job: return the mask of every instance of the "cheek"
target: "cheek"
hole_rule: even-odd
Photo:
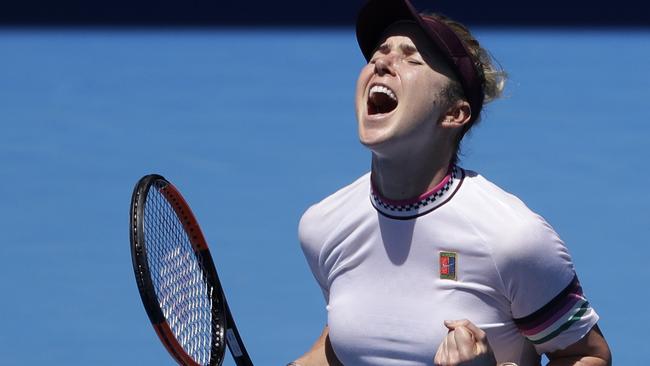
[[[441,105],[440,100],[441,92],[445,86],[444,80],[440,80],[436,78],[418,77],[415,75],[407,80],[410,86],[407,99],[409,103],[413,103],[413,107],[417,107],[421,109],[428,110],[437,108]]]
[[[360,103],[363,98],[366,88],[373,73],[372,69],[372,65],[368,64],[362,69],[357,80],[356,87],[356,93],[355,91],[356,99],[356,103]]]

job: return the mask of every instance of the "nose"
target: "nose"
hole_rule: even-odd
[[[394,64],[394,57],[390,54],[386,54],[378,57],[375,61],[375,73],[381,76],[388,74],[395,77]]]

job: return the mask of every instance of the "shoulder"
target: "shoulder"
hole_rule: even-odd
[[[370,173],[366,173],[350,184],[338,190],[332,194],[308,208],[302,216],[299,225],[299,237],[302,244],[309,243],[317,240],[330,231],[346,216],[351,212],[357,210],[361,207],[365,207],[363,203],[369,204],[370,180]]]
[[[464,170],[464,177],[462,186],[456,198],[455,209],[464,216],[480,235],[491,240],[494,244],[507,242],[514,240],[518,242],[524,239],[534,238],[539,235],[547,233],[550,227],[543,218],[534,212],[521,200],[516,196],[506,191],[480,174],[470,170]]]
[[[467,178],[471,199],[474,199],[473,209],[480,212],[480,219],[485,221],[483,225],[484,230],[498,237],[504,245],[502,249],[513,250],[513,254],[553,243],[561,243],[558,235],[548,222],[541,216],[532,210],[519,198],[513,194],[503,189],[477,173],[468,171]]]
[[[458,209],[462,211],[490,251],[494,262],[510,299],[526,299],[526,306],[520,309],[513,305],[513,311],[517,316],[543,304],[562,290],[575,277],[575,271],[571,257],[564,243],[556,232],[546,220],[526,206],[520,199],[476,173],[467,170],[464,184],[465,190],[460,198],[464,200]]]
[[[530,212],[530,209],[516,196],[500,187],[482,175],[472,170],[463,169],[464,173],[463,186],[463,195],[466,200],[471,200],[474,205],[483,204],[486,209],[493,211],[515,211]]]

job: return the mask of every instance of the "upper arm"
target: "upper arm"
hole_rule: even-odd
[[[299,223],[298,232],[299,240],[303,253],[311,271],[321,290],[326,303],[329,303],[329,289],[326,277],[322,270],[320,259],[320,254],[323,244],[323,226],[322,219],[319,215],[317,206],[312,206],[304,213]]]
[[[496,259],[504,284],[505,291],[510,301],[513,319],[520,331],[534,346],[539,354],[552,352],[566,348],[582,339],[594,326],[598,320],[598,315],[588,302],[576,275],[572,260],[564,244],[552,228],[542,218],[537,216],[515,226],[506,239],[509,243]]]
[[[582,339],[563,349],[547,353],[547,356],[550,361],[549,365],[557,366],[578,364],[585,365],[611,366],[612,360],[611,353],[607,343],[602,333],[596,324]]]

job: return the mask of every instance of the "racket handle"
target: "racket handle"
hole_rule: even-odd
[[[476,326],[481,329],[488,329],[502,327],[506,325],[506,323],[488,323],[484,324],[477,324]]]

